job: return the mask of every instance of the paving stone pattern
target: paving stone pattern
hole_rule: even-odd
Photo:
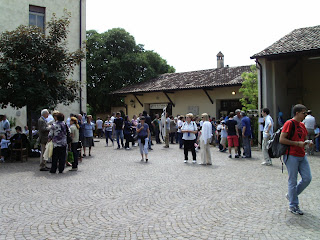
[[[141,162],[138,147],[128,150],[117,150],[112,147],[105,147],[103,138],[93,149],[91,157],[86,157],[80,165],[78,173],[66,171],[62,174],[53,174],[38,171],[38,159],[31,159],[27,162],[4,163],[0,165],[0,239],[163,239],[320,239],[320,178],[320,156],[309,157],[313,178],[309,187],[300,196],[300,207],[306,214],[298,217],[288,211],[288,203],[284,196],[287,191],[287,172],[281,173],[281,165],[278,159],[274,160],[274,165],[270,167],[260,165],[262,157],[261,152],[253,152],[253,159],[229,159],[227,154],[218,152],[217,148],[212,147],[213,166],[205,166],[183,162],[183,151],[175,144],[166,149],[159,145],[155,145],[149,155],[149,163]]]

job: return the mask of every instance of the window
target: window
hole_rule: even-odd
[[[43,30],[41,31],[44,31],[45,25],[45,8],[43,7],[41,7],[29,5],[29,25],[33,26],[37,26]]]

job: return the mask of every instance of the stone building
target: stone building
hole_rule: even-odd
[[[67,46],[71,51],[75,51],[81,47],[83,47],[82,42],[86,40],[86,0],[73,0],[71,1],[61,0],[0,0],[0,32],[15,30],[20,25],[35,25],[44,28],[46,23],[51,19],[53,13],[55,13],[58,19],[64,15],[64,9],[71,13],[68,38],[67,39]],[[61,105],[57,106],[57,109],[67,115],[71,113],[79,113],[81,110],[86,112],[86,63],[84,59],[80,66],[76,67],[73,75],[70,77],[82,83],[81,93],[79,90],[79,96],[81,96],[81,100],[79,102],[75,102],[68,106]],[[5,109],[0,109],[0,114],[6,114],[9,119],[11,117],[16,119],[16,125],[25,126],[27,120],[26,107],[19,109],[9,107]],[[36,118],[41,115],[40,113],[35,113],[34,117]]]
[[[128,86],[112,93],[124,96],[127,112],[130,117],[134,114],[138,114],[145,110],[152,116],[157,113],[162,113],[162,109],[166,106],[168,112],[173,115],[184,114],[191,112],[197,116],[205,112],[214,117],[220,117],[228,114],[229,112],[242,107],[239,99],[243,97],[239,91],[242,82],[241,73],[250,71],[250,66],[244,66],[234,67],[224,66],[224,56],[220,51],[217,56],[217,64],[218,68],[205,70],[177,73],[171,73],[163,74],[156,78],[145,82]]]

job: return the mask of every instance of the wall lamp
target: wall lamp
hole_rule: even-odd
[[[131,107],[135,108],[135,101],[132,99],[131,98],[130,103]]]

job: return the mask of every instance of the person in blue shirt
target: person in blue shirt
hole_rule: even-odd
[[[1,144],[1,156],[0,160],[1,162],[5,162],[5,158],[8,157],[8,145],[10,144],[10,140],[6,140],[6,137],[3,133],[1,136],[0,134]]]
[[[87,156],[86,155],[86,147],[90,148],[89,149],[89,156],[91,156],[91,148],[93,145],[93,131],[95,130],[95,126],[92,122],[92,116],[90,115],[86,116],[87,120],[84,124],[83,127],[83,131],[84,139],[83,146],[84,152],[83,157]]]
[[[241,120],[242,126],[242,138],[243,142],[244,154],[243,158],[251,158],[251,138],[252,134],[251,127],[251,122],[249,117],[247,117],[245,112],[241,111],[241,116],[242,116]]]

